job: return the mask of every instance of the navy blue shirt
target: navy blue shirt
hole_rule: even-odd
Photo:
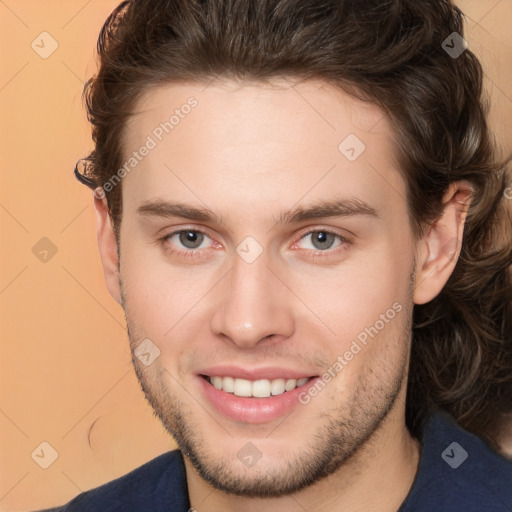
[[[512,512],[512,462],[495,453],[479,438],[460,428],[448,414],[439,413],[432,416],[427,423],[422,435],[420,463],[416,477],[407,497],[397,512]],[[161,455],[122,477],[79,495],[63,507],[52,509],[52,512],[186,512],[190,509],[184,463],[180,450],[174,450]]]

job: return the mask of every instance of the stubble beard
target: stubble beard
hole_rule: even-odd
[[[400,355],[384,373],[381,368],[366,368],[358,380],[352,401],[321,412],[322,422],[308,437],[309,441],[291,449],[288,460],[279,459],[279,465],[267,466],[258,471],[257,464],[248,471],[240,471],[240,460],[215,452],[213,444],[208,442],[208,431],[194,416],[193,408],[202,409],[197,405],[203,398],[193,397],[164,367],[144,368],[132,353],[140,337],[135,334],[139,331],[127,313],[125,297],[123,299],[134,368],[146,398],[157,416],[178,445],[181,451],[202,478],[215,488],[226,493],[246,497],[281,497],[300,491],[331,475],[356,456],[377,431],[397,403],[397,399],[407,382],[407,372],[410,341],[410,322],[403,330],[399,339],[394,341],[393,345],[402,347]],[[293,413],[277,429],[294,428]],[[412,312],[403,311],[410,319]]]

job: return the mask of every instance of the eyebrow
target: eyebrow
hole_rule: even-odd
[[[338,199],[334,200],[325,200],[307,207],[300,207],[295,209],[291,209],[281,213],[276,224],[297,223],[308,220],[314,220],[319,218],[336,217],[346,217],[360,215],[364,215],[377,218],[379,217],[378,212],[372,207],[365,202],[359,199]]]
[[[360,199],[339,199],[335,200],[325,200],[318,203],[305,207],[292,208],[281,213],[275,224],[292,224],[315,219],[331,217],[345,217],[361,215],[379,218],[378,212],[372,207]],[[142,216],[159,217],[163,218],[178,217],[192,221],[223,224],[221,217],[212,211],[206,208],[201,208],[177,202],[171,202],[160,200],[154,200],[145,202],[137,208],[137,213]]]

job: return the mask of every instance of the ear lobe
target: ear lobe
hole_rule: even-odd
[[[439,218],[435,220],[419,243],[416,271],[416,285],[414,291],[414,304],[422,304],[429,302],[439,294],[451,275],[459,258],[462,242],[465,222],[472,196],[472,189],[468,182],[462,181],[451,184],[443,198],[444,209]]]
[[[97,241],[106,284],[111,296],[121,305],[121,301],[119,263],[117,242],[109,213],[107,200],[104,194],[99,197],[94,193],[94,207],[96,212],[97,226]]]

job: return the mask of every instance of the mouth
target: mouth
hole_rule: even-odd
[[[196,383],[206,406],[207,410],[224,418],[242,424],[262,424],[274,421],[284,417],[294,411],[298,414],[302,414],[304,403],[301,397],[320,379],[319,375],[314,375],[311,369],[292,367],[288,365],[263,366],[232,364],[221,364],[213,366],[196,369]]]
[[[228,376],[217,376],[199,375],[218,390],[240,397],[247,398],[267,398],[273,396],[278,396],[304,386],[317,376],[306,377],[297,379],[291,378],[264,379],[250,380]]]

